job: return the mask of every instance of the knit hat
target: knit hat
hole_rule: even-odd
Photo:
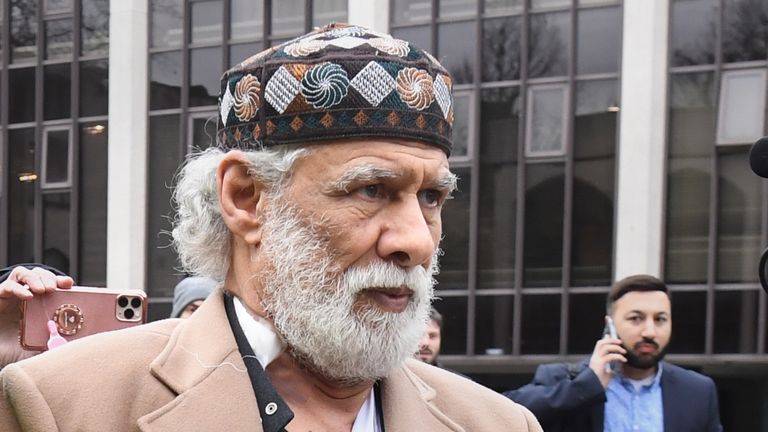
[[[307,143],[348,138],[387,137],[416,140],[439,147],[449,156],[452,147],[451,134],[453,120],[452,81],[448,73],[433,56],[405,41],[358,26],[332,24],[254,55],[223,74],[221,85],[218,124],[218,145],[223,148],[259,149],[287,143]]]
[[[198,277],[194,276],[185,278],[176,285],[174,289],[174,294],[171,318],[178,318],[186,307],[190,304],[198,300],[203,300],[220,284],[216,281],[206,277]]]

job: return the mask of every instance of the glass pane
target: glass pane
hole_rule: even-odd
[[[621,0],[577,0],[578,5],[582,6],[589,5],[615,4],[619,4]]]
[[[443,317],[443,328],[441,334],[441,355],[448,355],[452,354],[465,355],[466,351],[467,325],[467,297],[463,296],[454,297],[444,296],[433,302],[434,307],[440,312]]]
[[[471,133],[470,124],[474,116],[471,105],[471,94],[455,94],[453,103],[454,117],[454,121],[452,133],[453,141],[453,149],[450,155],[459,157],[468,155],[468,151],[471,141],[475,140]]]
[[[521,25],[522,19],[518,17],[507,17],[502,18],[483,20],[482,72],[482,81],[516,80],[520,78],[521,61]]]
[[[561,295],[524,295],[522,304],[521,347],[521,354],[554,354],[559,352],[561,305],[560,307]]]
[[[229,63],[229,67],[233,67],[240,63],[244,60],[262,51],[263,49],[262,45],[259,41],[258,43],[238,44],[230,46],[229,51],[230,59]]]
[[[438,10],[439,18],[450,18],[472,16],[477,14],[478,0],[440,0]]]
[[[715,28],[717,20],[717,0],[673,0],[671,7],[670,28],[671,35],[670,39],[671,59],[671,66],[678,66],[704,64],[710,64],[714,62],[714,51],[716,42],[715,35]]]
[[[34,262],[34,222],[35,186],[38,176],[35,167],[35,131],[33,127],[29,129],[16,129],[8,131],[8,202],[14,204],[8,206],[8,237],[7,255],[9,264],[28,262]]]
[[[438,28],[438,47],[439,59],[443,66],[451,73],[456,84],[469,83],[473,82],[473,70],[476,59],[476,40],[475,33],[476,25],[474,21],[467,22],[444,24],[440,24]]]
[[[730,0],[724,2],[723,31],[723,58],[725,62],[734,62],[758,60],[766,60],[766,50],[768,35],[768,3],[762,0]]]
[[[165,52],[150,55],[150,110],[173,108],[177,108],[180,106],[181,86],[181,52]]]
[[[606,314],[606,294],[570,294],[569,300],[568,346],[567,349],[568,354],[591,354],[594,349],[596,341],[601,338],[604,325],[604,317]]]
[[[69,130],[53,130],[45,132],[46,136],[45,145],[45,170],[44,185],[47,186],[58,183],[68,183],[71,181],[70,176],[70,135]]]
[[[24,69],[12,69],[8,71],[9,77],[9,106],[13,108],[8,113],[10,123],[18,123],[34,121],[35,95],[35,68],[26,68]]]
[[[51,20],[45,22],[45,59],[71,59],[73,51],[72,19],[68,18],[67,19]]]
[[[406,24],[429,21],[431,17],[431,0],[392,0],[393,5],[392,7],[393,15],[391,19],[392,24]]]
[[[174,176],[181,162],[179,148],[179,116],[175,115],[149,117],[148,180],[147,264],[148,281],[147,292],[151,297],[173,296],[173,288],[180,280],[182,275],[178,272],[179,265],[175,251],[170,247],[171,241],[170,235],[162,233],[172,230],[170,221],[174,215],[171,206],[171,189],[166,186],[174,184]]]
[[[723,72],[721,87],[717,139],[717,143],[752,143],[756,137],[763,136],[764,126],[764,117],[766,81],[766,70],[749,70],[747,71],[729,71]]]
[[[43,263],[56,268],[66,273],[70,273],[70,261],[69,257],[70,243],[70,194],[68,193],[47,194],[43,195]]]
[[[191,31],[191,43],[195,44],[216,43],[222,41],[223,24],[222,26],[223,16],[223,5],[221,0],[215,0],[213,1],[199,1],[190,3],[190,9],[192,18]]]
[[[761,239],[762,203],[762,180],[745,168],[745,162],[748,158],[749,146],[718,148],[718,168],[719,176],[718,192],[717,283],[736,282],[757,282],[756,266],[759,261],[763,243]]]
[[[617,113],[611,109],[617,106],[618,83],[614,80],[602,80],[581,82],[577,83],[576,112],[574,131],[574,164],[572,240],[571,261],[571,285],[578,286],[610,285],[612,273],[615,166],[615,150],[617,143]]]
[[[11,62],[13,63],[34,61],[37,57],[36,50],[37,20],[37,2],[29,1],[21,1],[19,2],[13,2],[10,6],[11,10],[10,27]]]
[[[513,349],[514,297],[510,295],[503,296],[476,296],[476,324],[475,354],[484,355],[496,355],[511,354]]]
[[[347,22],[347,0],[314,0],[312,4],[313,12],[313,27],[319,27],[334,22]]]
[[[107,60],[95,60],[80,63],[80,105],[79,109],[80,115],[84,117],[91,116],[107,115],[108,109],[108,92],[109,84],[108,73],[109,69]]]
[[[482,89],[480,163],[480,189],[478,235],[478,257],[477,261],[479,270],[478,288],[514,288],[514,282],[516,227],[517,148],[520,110],[519,88]]]
[[[232,40],[245,39],[258,39],[263,36],[264,14],[264,4],[263,0],[231,0],[230,32]]]
[[[297,35],[304,33],[305,27],[305,0],[280,0],[282,1],[272,3],[271,14],[271,34],[276,36]]]
[[[167,47],[176,47],[182,45],[183,37],[183,0],[150,0],[150,13],[151,17],[150,36],[150,47],[154,48]]]
[[[415,27],[392,29],[392,33],[393,37],[410,42],[413,45],[427,51],[432,52],[431,35],[429,26],[419,26]]]
[[[200,151],[215,145],[216,138],[217,118],[215,112],[208,117],[198,117],[190,119],[192,123],[191,146],[194,151]]]
[[[538,9],[560,7],[567,7],[571,5],[571,0],[531,0],[531,9]]]
[[[759,291],[734,291],[732,292],[715,292],[715,299],[714,353],[757,353],[757,342]]]
[[[525,227],[524,237],[524,286],[535,287],[561,287],[563,246],[564,176],[564,164],[531,164],[526,166]]]
[[[571,27],[570,20],[570,13],[535,14],[530,16],[530,24],[528,54],[529,61],[528,68],[529,78],[565,75],[568,71],[570,31]]]
[[[44,66],[44,86],[43,88],[44,104],[43,108],[45,120],[68,118],[70,117],[71,93],[71,66],[69,63]]]
[[[523,7],[524,0],[484,0],[484,13],[513,13],[522,11]]]
[[[442,290],[468,290],[469,242],[470,209],[471,169],[467,168],[456,168],[452,171],[459,176],[458,188],[454,193],[452,199],[445,202],[442,212],[443,239],[440,246],[445,253],[440,259],[440,274],[435,277],[439,282],[435,289]]]
[[[72,0],[44,0],[45,7],[44,9],[46,14],[60,13],[72,11]]]
[[[109,52],[109,0],[81,0],[81,55],[86,56],[107,56]]]
[[[598,8],[596,9],[588,9],[580,11],[578,15],[577,54],[577,74],[602,73],[618,73],[622,31],[622,15],[619,8]]]
[[[702,353],[705,351],[706,327],[706,316],[707,292],[673,292],[671,297],[672,303],[672,322],[674,334],[669,346],[669,353],[680,354]]]
[[[714,116],[712,75],[708,73],[671,75],[669,130],[669,146],[665,274],[667,283],[693,283],[706,281],[709,234],[709,211],[711,162],[714,131],[713,122]]]
[[[91,286],[106,286],[106,278],[107,244],[106,240],[107,230],[107,199],[108,177],[108,132],[105,122],[83,124],[80,135],[79,213],[79,226],[88,228],[79,230],[79,241],[78,245],[79,261],[78,283]]]
[[[194,49],[190,50],[190,73],[189,106],[216,105],[219,91],[219,81],[223,72],[222,67],[222,52],[219,46],[211,48]]]
[[[529,119],[529,129],[527,134],[526,151],[527,156],[563,155],[565,151],[564,134],[565,120],[564,115],[565,99],[566,95],[564,86],[548,86],[544,87],[530,87],[528,107]]]

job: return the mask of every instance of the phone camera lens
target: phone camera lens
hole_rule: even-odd
[[[127,306],[129,301],[128,300],[126,297],[122,296],[118,298],[117,302],[120,307],[125,307]]]
[[[126,319],[131,319],[133,318],[135,314],[133,310],[131,309],[127,309],[124,311],[124,315]]]
[[[140,301],[142,300],[137,297],[135,297],[131,299],[131,305],[133,308],[137,308],[141,307],[142,302]]]

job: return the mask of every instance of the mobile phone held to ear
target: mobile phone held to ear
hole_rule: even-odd
[[[603,335],[603,337],[608,336],[614,339],[618,339],[616,328],[613,319],[609,316],[605,316],[605,325]],[[617,372],[619,367],[619,362],[613,361],[605,365],[606,372]]]
[[[112,290],[104,288],[84,287],[74,287],[70,289],[58,289],[45,295],[35,295],[32,299],[21,302],[20,341],[22,348],[26,350],[45,351],[50,334],[47,323],[50,319],[55,323],[59,334],[69,342],[93,334],[135,326],[145,322],[147,315],[147,296],[142,290]]]

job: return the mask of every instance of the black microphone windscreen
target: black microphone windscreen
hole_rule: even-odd
[[[749,160],[750,166],[754,173],[763,178],[768,178],[768,137],[762,137],[754,143],[750,151]]]

